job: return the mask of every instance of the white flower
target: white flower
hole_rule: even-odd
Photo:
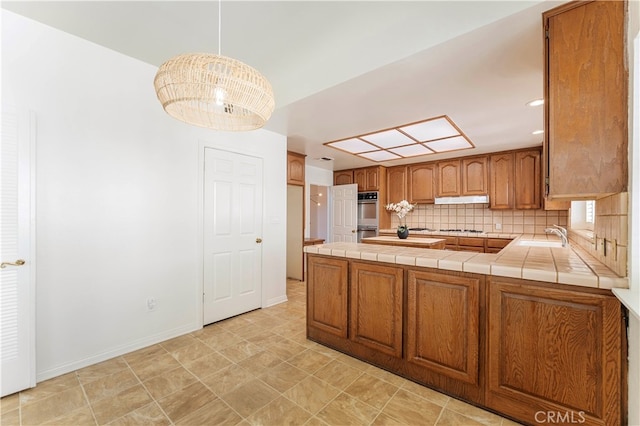
[[[410,212],[414,209],[415,205],[410,204],[407,200],[403,200],[398,203],[390,203],[385,206],[386,210],[390,211],[395,212],[397,216],[401,219],[403,218]]]

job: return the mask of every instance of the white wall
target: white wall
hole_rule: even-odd
[[[263,261],[270,266],[264,270],[263,283],[266,304],[286,300],[285,260],[286,242],[286,137],[263,130],[238,134],[215,132],[182,124],[166,115],[156,99],[152,83],[157,68],[70,35],[2,10],[2,100],[34,111],[37,117],[37,204],[36,312],[37,377],[39,381],[202,327],[201,278],[199,175],[201,144],[264,157],[265,195]],[[146,312],[146,297],[156,298],[157,310]]]
[[[306,187],[305,191],[306,195],[305,206],[305,238],[311,237],[310,232],[311,227],[310,218],[310,212],[312,207],[310,204],[309,194],[312,194],[310,187],[310,185],[327,186],[333,186],[333,172],[334,171],[307,165],[305,165],[305,183]]]

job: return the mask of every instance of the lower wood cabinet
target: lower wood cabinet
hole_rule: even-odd
[[[442,390],[462,394],[467,398],[478,402],[482,401],[483,391],[480,370],[481,338],[484,334],[482,312],[481,313],[484,277],[477,275],[444,273],[409,269],[407,283],[406,357],[409,363],[423,368],[419,373],[421,381]]]
[[[574,423],[589,425],[626,425],[626,362],[627,350],[624,311],[619,301],[608,291],[501,277],[308,254],[307,334],[309,338],[441,392],[497,412],[525,424]]]
[[[489,332],[488,337],[488,351],[489,355],[486,406],[531,424],[548,422],[549,413],[556,419],[565,419],[561,423],[579,423],[587,425],[624,425],[626,390],[623,350],[624,329],[620,302],[612,295],[596,294],[536,285],[523,285],[523,281],[491,276],[488,313]]]
[[[307,321],[308,327],[312,327],[326,333],[343,338],[347,338],[347,327],[348,273],[348,261],[339,259],[309,256],[307,264],[308,268],[307,277]]]
[[[357,262],[353,262],[351,267],[349,323],[349,339],[375,350],[398,358],[402,358],[403,306],[403,269],[389,266],[368,264]]]

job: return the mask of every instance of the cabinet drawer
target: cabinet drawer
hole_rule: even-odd
[[[436,238],[441,238],[445,240],[445,245],[449,246],[450,245],[457,246],[458,244],[458,237],[452,236],[436,236]]]
[[[483,238],[463,237],[458,237],[458,245],[461,246],[482,247],[484,247],[484,240]]]

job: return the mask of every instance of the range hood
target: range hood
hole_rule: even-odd
[[[488,195],[482,195],[478,196],[469,196],[447,197],[435,197],[435,204],[484,204],[489,203],[489,199]]]

